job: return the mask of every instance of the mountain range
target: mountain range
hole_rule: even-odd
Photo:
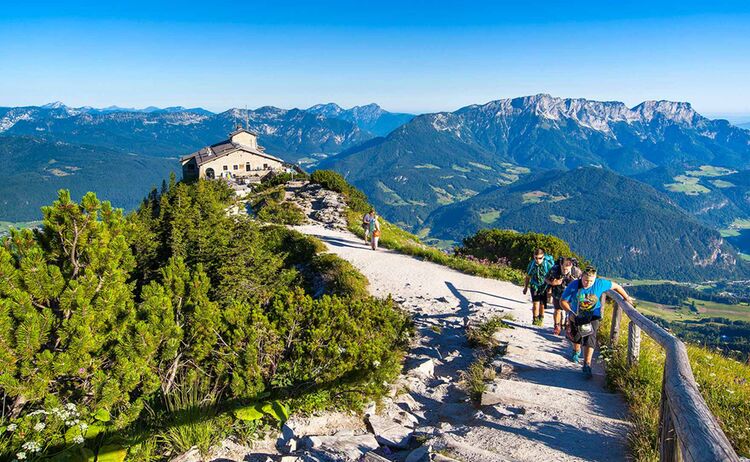
[[[0,197],[14,197],[14,206],[4,210],[0,220],[38,217],[36,202],[25,204],[7,190],[22,188],[24,176],[53,185],[73,184],[92,167],[90,190],[139,188],[137,196],[147,192],[144,182],[160,182],[144,175],[133,187],[127,182],[139,174],[144,162],[158,175],[179,167],[175,158],[220,140],[239,123],[257,131],[267,151],[308,168],[333,168],[365,192],[385,217],[425,238],[451,244],[482,227],[495,226],[549,232],[568,239],[575,251],[605,262],[603,267],[614,274],[691,280],[745,275],[745,263],[734,247],[750,254],[750,132],[723,120],[708,120],[684,102],[646,101],[631,108],[620,102],[558,98],[542,94],[467,106],[456,111],[417,115],[389,113],[375,104],[345,109],[331,102],[304,109],[284,109],[268,106],[252,110],[234,109],[216,114],[200,108],[70,108],[59,102],[39,107],[0,108],[0,145],[28,147],[24,152],[36,159],[52,158],[68,169],[33,162],[16,162],[3,175],[14,178],[0,186]],[[634,236],[616,234],[617,222],[607,217],[608,203],[633,215]],[[125,174],[113,180],[91,163],[96,156],[109,159]],[[674,255],[680,271],[654,261],[661,253]],[[600,186],[613,183],[619,187],[597,196]],[[584,229],[597,231],[593,248]],[[593,213],[577,213],[589,202]],[[649,242],[634,238],[641,232]]]
[[[542,94],[495,101],[485,104],[467,106],[456,111],[421,115],[384,137],[369,141],[321,162],[321,166],[339,171],[378,202],[384,213],[412,229],[418,229],[425,218],[439,206],[458,201],[490,187],[506,184],[526,170],[569,169],[590,165],[605,166],[621,174],[632,175],[666,165],[713,164],[738,169],[750,169],[750,132],[734,126],[723,120],[711,120],[701,116],[687,103],[648,100],[630,109],[623,103],[556,98]]]
[[[284,109],[268,106],[253,110],[233,109],[216,114],[204,109],[179,107],[134,109],[113,106],[104,108],[69,107],[59,101],[41,106],[0,108],[0,205],[0,221],[25,221],[39,218],[39,207],[50,202],[59,188],[69,188],[75,194],[91,190],[102,193],[117,206],[129,209],[135,207],[152,186],[158,186],[172,171],[180,173],[179,157],[224,139],[240,123],[259,133],[261,142],[268,152],[302,165],[314,165],[320,159],[375,137],[371,130],[380,133],[412,117],[406,114],[392,114],[374,104],[346,109],[334,104],[318,105],[306,110]]]

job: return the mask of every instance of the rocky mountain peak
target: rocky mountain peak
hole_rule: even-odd
[[[650,100],[635,106],[632,110],[640,115],[645,121],[649,122],[659,117],[678,123],[690,125],[702,118],[692,107],[690,103],[686,102],[677,102],[661,100],[660,101]]]

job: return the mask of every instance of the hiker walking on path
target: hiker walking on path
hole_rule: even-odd
[[[625,290],[618,283],[602,278],[597,278],[597,272],[595,268],[589,267],[583,271],[581,278],[570,283],[566,288],[561,297],[560,304],[563,310],[570,313],[569,324],[569,336],[573,342],[574,351],[572,361],[579,362],[582,345],[584,358],[583,373],[588,378],[592,377],[591,364],[594,350],[596,346],[596,337],[602,314],[601,296],[608,290],[613,290],[619,294],[626,300],[630,299]]]
[[[362,226],[364,233],[364,240],[366,245],[369,244],[370,232],[370,222],[374,213],[373,208],[362,217]]]
[[[371,246],[372,250],[377,250],[379,238],[381,234],[380,226],[379,222],[378,217],[374,210],[371,210],[370,214],[369,229],[370,234],[371,238],[370,237]]]
[[[543,249],[537,248],[534,252],[531,260],[527,268],[527,272],[524,285],[523,294],[526,295],[530,286],[531,290],[533,323],[535,325],[543,325],[544,314],[547,303],[547,286],[546,279],[549,272],[554,265],[554,258],[550,255],[546,255]]]
[[[560,305],[560,301],[565,288],[573,281],[581,277],[581,272],[576,259],[569,257],[561,257],[547,275],[546,282],[550,288],[553,301],[554,311],[554,335],[560,335],[563,330],[563,311]]]

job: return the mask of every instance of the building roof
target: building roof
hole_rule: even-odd
[[[264,152],[260,149],[256,149],[237,143],[232,142],[231,139],[209,146],[205,147],[180,159],[182,164],[194,157],[195,157],[198,166],[237,151],[244,151],[255,155],[286,164],[283,160]],[[231,134],[230,137],[241,131],[252,133],[244,129],[239,129]]]
[[[241,133],[243,132],[248,133],[256,137],[259,137],[258,133],[242,127],[238,126],[234,131],[229,134],[230,138],[237,134]]]

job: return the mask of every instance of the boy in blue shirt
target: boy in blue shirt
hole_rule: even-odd
[[[597,278],[596,268],[588,267],[583,273],[581,279],[571,282],[566,288],[562,295],[560,302],[561,308],[570,314],[571,336],[573,340],[574,353],[571,359],[575,362],[579,362],[581,346],[583,345],[584,361],[583,372],[588,379],[592,377],[591,363],[596,343],[596,336],[602,314],[601,296],[609,290],[613,290],[622,296],[625,300],[629,300],[629,296],[619,284],[603,278]]]

